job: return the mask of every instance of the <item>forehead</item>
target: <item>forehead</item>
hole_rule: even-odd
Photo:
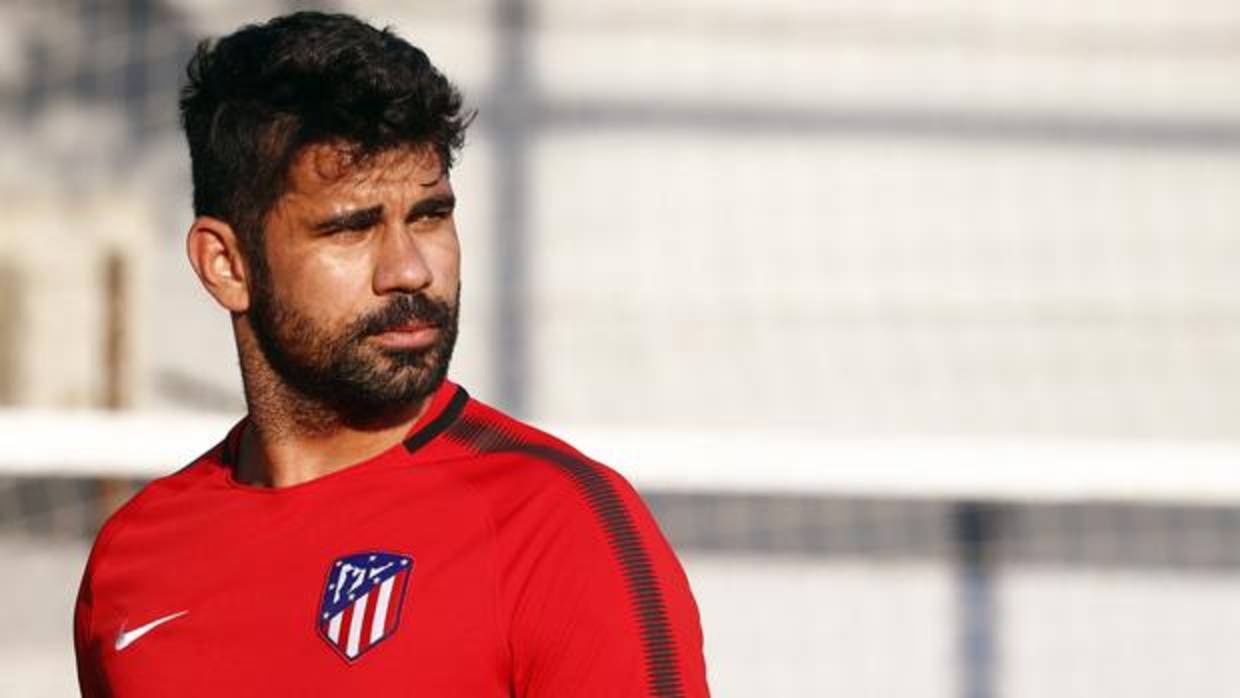
[[[297,153],[289,167],[286,194],[312,196],[361,194],[391,187],[412,187],[420,190],[438,184],[447,186],[447,177],[436,149],[428,145],[410,144],[387,149],[374,153],[362,154],[345,144],[327,143],[308,146]]]

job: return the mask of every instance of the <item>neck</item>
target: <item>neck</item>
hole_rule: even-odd
[[[276,488],[290,486],[316,479],[383,452],[402,440],[412,426],[428,410],[433,394],[362,421],[346,417],[330,407],[296,391],[282,381],[251,342],[239,342],[240,363],[249,416],[239,444],[235,476],[242,483]]]

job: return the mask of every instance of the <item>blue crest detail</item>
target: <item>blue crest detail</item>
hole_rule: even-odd
[[[413,567],[413,559],[407,555],[378,551],[351,554],[334,560],[329,569],[316,624],[322,637],[350,663],[374,645],[390,636],[396,629],[407,583]]]

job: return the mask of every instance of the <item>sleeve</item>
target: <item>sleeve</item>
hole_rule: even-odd
[[[648,696],[695,698],[708,696],[699,615],[688,581],[677,558],[641,499],[623,478],[603,465],[573,467],[552,494],[540,493],[534,515],[518,543],[523,562],[514,566],[510,638],[513,655],[515,694],[521,698],[566,698],[587,695],[602,698],[635,698]]]
[[[76,599],[73,623],[74,644],[76,659],[78,682],[82,698],[105,698],[109,695],[106,690],[106,686],[102,679],[101,668],[98,663],[99,657],[96,643],[92,641],[91,629],[93,609],[93,598],[91,592],[91,577],[92,565],[88,562],[81,581]]]

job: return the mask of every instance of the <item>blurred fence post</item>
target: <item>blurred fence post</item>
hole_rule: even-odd
[[[537,110],[529,77],[529,27],[531,8],[528,0],[495,0],[494,12],[498,39],[496,78],[489,104],[492,114],[487,115],[493,126],[496,151],[494,182],[495,192],[493,232],[497,264],[496,275],[495,316],[498,351],[494,353],[499,405],[517,416],[528,413],[528,386],[534,383],[531,373],[534,367],[528,356],[529,291],[527,281],[528,181],[531,175],[528,149]]]
[[[955,506],[953,513],[953,531],[958,569],[958,613],[960,672],[959,695],[963,698],[993,698],[998,695],[996,682],[998,629],[995,593],[996,554],[1001,512],[997,506],[973,501],[962,501]]]
[[[10,262],[0,262],[0,405],[14,404],[17,400],[19,339],[21,332],[21,280],[18,268]]]
[[[114,410],[124,409],[128,402],[128,329],[130,315],[128,307],[130,293],[127,263],[123,253],[115,249],[110,249],[103,256],[103,345],[102,349],[103,377],[102,403],[105,409]],[[96,509],[96,517],[99,525],[126,501],[131,493],[128,481],[116,478],[106,478],[99,481]]]

